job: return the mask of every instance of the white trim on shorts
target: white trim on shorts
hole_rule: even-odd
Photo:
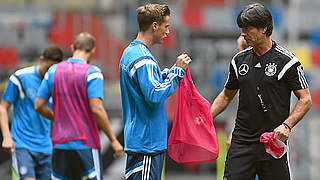
[[[19,180],[20,178],[18,166],[17,157],[16,156],[16,152],[15,152],[13,153],[12,154],[12,164],[13,170],[14,170],[16,175]]]
[[[143,165],[139,166],[133,169],[126,173],[125,174],[125,179],[127,179],[133,174],[143,170]]]
[[[142,175],[142,179],[140,180],[149,180],[150,176],[150,172],[151,164],[152,156],[144,155],[143,166]]]
[[[293,176],[292,171],[290,164],[290,154],[289,156],[290,151],[289,144],[289,139],[287,142],[287,161],[288,165],[289,173],[290,180],[293,180]]]
[[[97,180],[101,180],[101,175],[100,168],[101,164],[100,166],[99,151],[97,149],[93,149],[92,147],[92,153],[94,166],[96,174]],[[93,174],[91,173],[88,175],[92,176]]]

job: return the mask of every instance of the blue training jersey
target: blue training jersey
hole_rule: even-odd
[[[183,68],[174,65],[169,71],[161,71],[156,60],[147,46],[142,41],[134,40],[124,51],[121,59],[119,68],[122,102],[122,106],[124,125],[124,134],[125,152],[141,153],[146,153],[151,154],[161,152],[167,149],[167,123],[166,104],[164,100],[174,92],[179,82],[183,77],[185,72]]]
[[[100,69],[96,66],[92,66],[88,71],[86,75],[86,86],[88,94],[88,98],[99,98],[103,100],[103,76]],[[38,96],[44,99],[50,99],[48,98],[52,95],[53,89],[54,79],[54,75],[57,65],[54,65],[50,67],[43,80],[40,88],[37,95]],[[84,145],[81,140],[74,140],[76,141],[71,141],[61,144],[55,145],[54,148],[55,149],[78,150],[83,149],[90,149],[91,147]],[[86,63],[84,60],[80,59],[69,58],[68,60],[69,62],[82,63]]]
[[[32,151],[52,154],[52,145],[50,136],[51,128],[51,122],[36,112],[34,108],[34,104],[36,99],[37,92],[39,88],[41,83],[41,79],[37,72],[37,66],[32,66],[30,67],[24,68],[17,71],[9,77],[8,85],[2,97],[5,100],[14,105],[13,119],[11,126],[11,134],[15,144],[15,148],[24,148]]]

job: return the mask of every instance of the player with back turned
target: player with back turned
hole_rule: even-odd
[[[40,58],[40,63],[41,64],[20,69],[10,76],[7,87],[2,97],[0,108],[0,126],[3,137],[2,148],[7,151],[12,153],[12,162],[15,175],[20,179],[25,180],[35,180],[33,179],[45,180],[50,179],[52,170],[51,166],[52,150],[52,145],[50,136],[51,128],[51,122],[43,117],[35,111],[34,106],[36,95],[41,84],[42,79],[50,66],[61,61],[63,57],[63,51],[58,47],[53,45],[46,48]],[[9,129],[8,114],[8,110],[11,105],[14,105],[13,119],[11,126],[11,134]]]
[[[54,179],[90,179],[103,180],[103,175],[101,157],[101,149],[99,131],[98,126],[107,135],[115,152],[115,157],[121,157],[123,150],[121,145],[118,141],[110,126],[108,117],[102,103],[103,97],[103,76],[99,68],[89,64],[90,61],[95,51],[95,38],[89,33],[83,32],[77,35],[71,47],[73,55],[68,59],[51,67],[42,82],[35,105],[35,109],[41,114],[54,122],[52,130],[52,141],[54,146],[52,162]],[[53,101],[53,112],[45,105],[51,94]]]

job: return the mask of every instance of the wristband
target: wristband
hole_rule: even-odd
[[[287,124],[283,122],[282,125],[284,125],[288,130],[289,128],[290,133],[291,131],[291,127]]]

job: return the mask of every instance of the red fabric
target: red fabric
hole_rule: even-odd
[[[205,22],[204,11],[204,7],[200,6],[201,7],[195,6],[197,7],[187,7],[187,6],[183,8],[181,12],[182,20],[183,24],[187,27],[191,29],[204,29]]]
[[[177,41],[176,36],[177,38],[175,29],[171,28],[170,27],[169,32],[170,32],[163,42],[162,45],[162,47],[166,50],[172,50],[176,47]]]
[[[312,101],[313,107],[317,108],[319,111],[320,107],[320,89],[317,89],[313,91],[312,94]]]
[[[274,137],[274,132],[265,132],[267,133],[263,133],[260,137],[260,141],[261,143],[265,143],[265,146],[266,152],[273,156],[273,157],[277,159],[282,157],[286,152],[286,145],[282,142],[280,140],[272,138]]]
[[[218,158],[219,148],[215,129],[211,112],[211,105],[206,99],[201,96],[194,86],[190,73],[189,68],[188,68],[183,79],[179,82],[173,127],[168,142],[168,155],[174,160],[179,163],[185,163],[204,162],[214,160]]]
[[[319,47],[312,50],[312,58],[313,64],[319,67],[320,67],[320,48]]]
[[[86,73],[92,66],[85,63],[75,63],[64,61],[59,63],[54,74],[53,96],[54,123],[52,131],[52,139],[53,145],[64,143],[69,141],[78,140],[82,140],[83,144],[84,144],[95,149],[101,150],[99,132],[96,122],[90,109],[87,90],[86,89]]]
[[[0,46],[0,58],[1,56],[0,63],[0,67],[9,68],[13,68],[17,67],[18,61],[18,51],[15,47],[11,46]]]

